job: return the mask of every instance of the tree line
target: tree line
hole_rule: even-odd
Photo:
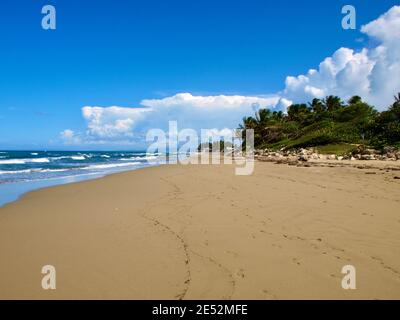
[[[255,148],[291,148],[310,147],[341,143],[360,144],[368,145],[378,148],[389,146],[400,147],[400,92],[395,98],[393,103],[386,111],[378,112],[374,107],[363,101],[361,97],[355,95],[346,102],[337,96],[328,96],[324,99],[314,99],[309,103],[294,104],[289,107],[286,113],[264,109],[258,110],[255,115],[243,118],[243,122],[239,125],[239,129],[254,129]]]

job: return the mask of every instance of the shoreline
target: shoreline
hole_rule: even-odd
[[[23,181],[12,183],[6,183],[0,186],[0,187],[13,186],[25,184],[27,185],[32,184],[44,185],[33,188],[28,186],[26,191],[18,192],[18,196],[12,198],[14,200],[0,201],[0,209],[11,203],[18,201],[25,195],[31,192],[42,190],[58,186],[70,184],[80,183],[85,181],[101,179],[108,176],[128,172],[139,170],[151,167],[156,167],[164,165],[172,165],[167,163],[160,163],[155,165],[149,165],[116,172],[87,174],[55,178],[48,178],[41,180]],[[285,165],[303,167],[309,167],[313,166],[324,167],[351,167],[361,169],[373,169],[396,171],[400,171],[400,161],[368,160],[358,160],[354,161],[346,160],[309,160],[305,162],[298,160],[290,161],[277,158],[264,158],[256,157],[255,162],[266,162],[281,165]],[[65,180],[72,180],[75,179],[77,180],[69,182]],[[51,183],[51,181],[58,181],[60,182]],[[85,177],[93,175],[95,177]]]
[[[102,172],[91,173],[74,175],[63,177],[57,177],[41,179],[26,181],[22,181],[0,184],[0,192],[3,189],[7,189],[8,194],[2,200],[0,197],[0,209],[8,204],[12,203],[21,199],[27,193],[54,187],[62,185],[78,183],[86,181],[100,179],[110,175],[138,170],[149,167],[162,165],[164,164],[156,164],[158,165],[149,164],[149,165],[138,167],[120,171]]]
[[[42,190],[58,186],[83,182],[83,181],[99,179],[107,176],[107,174],[103,175],[97,174],[93,174],[99,177],[91,178],[83,178],[79,179],[79,176],[75,176],[59,178],[47,178],[42,180],[22,181],[10,183],[6,183],[0,186],[0,187],[16,187],[21,190],[21,189],[25,189],[27,191],[17,191],[12,195],[8,197],[11,200],[5,200],[0,202],[0,209],[12,203],[16,202],[20,200],[27,194],[31,192]],[[75,182],[62,182],[59,180],[67,180],[70,178],[78,178]],[[44,185],[42,186],[32,187],[31,184],[36,185]],[[19,188],[17,187],[26,185],[26,188]],[[58,182],[52,182],[53,181],[60,181]]]
[[[34,152],[23,150],[18,150],[14,151],[1,151],[0,168],[0,205],[16,200],[23,194],[29,191],[45,187],[96,178],[118,172],[133,170],[139,168],[162,163],[161,155],[153,153],[151,154],[144,151],[132,151],[128,152],[114,151],[47,151],[45,150]]]
[[[163,165],[116,173],[100,178],[46,188],[27,193],[21,198],[0,208],[0,251],[4,262],[0,267],[0,299],[282,299],[400,299],[400,257],[395,253],[400,244],[398,209],[400,182],[392,178],[397,174],[380,167],[369,169],[373,174],[351,167],[300,167],[256,161],[254,175],[239,177],[234,175],[234,165]],[[357,290],[346,291],[341,288],[341,267],[352,263],[357,269]],[[48,264],[55,265],[57,272],[57,289],[46,291],[41,288],[41,267]]]

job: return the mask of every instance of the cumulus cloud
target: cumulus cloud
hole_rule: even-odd
[[[141,105],[148,106],[154,108],[174,108],[178,107],[195,108],[195,109],[213,111],[217,108],[234,110],[235,109],[241,109],[251,107],[274,107],[279,100],[279,96],[261,97],[242,96],[236,95],[228,96],[224,95],[212,96],[194,96],[189,93],[180,93],[173,96],[162,99],[148,99],[142,100]]]
[[[176,95],[162,99],[146,99],[141,102],[142,107],[132,108],[115,106],[111,107],[88,106],[82,107],[82,115],[88,125],[86,131],[82,136],[82,141],[92,144],[96,143],[117,142],[125,144],[143,140],[147,131],[153,128],[168,130],[169,121],[176,121],[179,126],[178,130],[190,128],[199,132],[203,129],[212,129],[215,134],[225,135],[230,128],[236,128],[243,117],[250,114],[261,108],[277,108],[288,104],[288,101],[277,96],[257,97],[234,95],[236,96],[196,96],[189,93],[181,93]],[[69,143],[78,136],[68,129],[62,133],[63,140]]]
[[[361,31],[371,37],[378,39],[384,43],[397,43],[400,38],[400,6],[393,6],[389,11],[382,15],[377,19],[365,25],[361,29]]]
[[[360,31],[372,39],[378,44],[371,48],[365,48],[358,52],[348,48],[340,48],[330,57],[321,62],[318,69],[311,69],[304,75],[286,77],[285,88],[281,95],[296,102],[308,101],[314,98],[321,98],[327,95],[337,95],[346,100],[353,95],[358,95],[381,110],[387,107],[392,101],[394,94],[400,90],[400,6],[394,6],[387,12],[377,19],[363,26]]]
[[[358,51],[348,48],[340,48],[330,56],[323,60],[317,68],[311,69],[305,74],[287,77],[283,91],[273,94],[261,96],[221,95],[208,96],[194,95],[190,93],[181,93],[161,99],[145,99],[140,102],[141,106],[137,108],[87,106],[82,108],[82,114],[87,123],[86,133],[76,133],[68,129],[61,133],[62,139],[68,143],[82,141],[89,143],[98,143],[117,142],[127,144],[133,141],[143,139],[147,130],[154,128],[168,129],[168,121],[177,121],[179,129],[190,128],[196,130],[212,128],[218,133],[227,128],[236,128],[243,117],[250,115],[260,108],[266,108],[285,111],[293,102],[305,102],[317,98],[322,98],[328,95],[337,95],[346,100],[354,95],[358,95],[381,110],[392,104],[393,95],[400,91],[400,6],[395,6],[374,21],[362,26],[361,32],[374,41],[375,45]]]
[[[67,129],[65,130],[60,133],[61,137],[65,139],[69,139],[73,137],[74,137],[74,131],[69,129]]]
[[[128,138],[133,136],[133,130],[138,121],[142,120],[144,118],[145,114],[151,111],[151,109],[145,108],[127,108],[112,106],[114,107],[96,107],[86,106],[82,108],[82,114],[87,123],[87,135],[92,138],[104,139],[115,139]]]
[[[60,132],[60,136],[64,143],[68,145],[73,145],[82,143],[80,137],[76,135],[74,131],[70,129],[63,130],[65,131]]]
[[[283,93],[284,96],[298,102],[310,101],[313,98],[322,98],[328,95],[337,95],[346,98],[356,94],[368,98],[370,91],[370,81],[369,77],[374,66],[374,62],[369,58],[367,48],[357,53],[354,50],[346,48],[340,48],[332,56],[325,59],[319,66],[318,70],[312,69],[305,75],[300,75],[296,77],[290,76],[286,78],[286,87]]]
[[[145,126],[141,129],[152,128],[165,128],[169,120],[177,121],[179,129],[190,128],[196,130],[214,128],[222,129],[225,128],[236,128],[244,116],[252,114],[257,110],[261,108],[269,108],[273,109],[277,107],[280,100],[278,96],[255,97],[251,96],[241,96],[237,95],[233,96],[220,95],[216,96],[198,96],[187,93],[181,93],[176,95],[162,99],[143,100],[141,104],[149,108],[153,111],[150,117],[146,117]]]
[[[236,130],[234,129],[225,128],[221,130],[215,128],[213,129],[207,129],[203,132],[205,137],[208,138],[213,139],[213,138],[217,139],[226,138],[227,141],[231,141],[236,135]]]

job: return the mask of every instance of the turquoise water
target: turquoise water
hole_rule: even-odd
[[[81,152],[49,151],[0,151],[0,206],[17,199],[23,194],[30,191],[51,186],[102,177],[108,174],[146,167],[162,163],[161,155],[156,154],[148,154],[144,152],[103,152],[99,151],[93,152],[79,151]]]

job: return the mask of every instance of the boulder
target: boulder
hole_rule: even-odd
[[[308,154],[308,150],[304,149],[300,149],[299,154],[302,155],[307,155]]]
[[[396,153],[395,152],[395,148],[390,146],[385,146],[383,149],[383,153],[388,154]]]
[[[367,155],[361,155],[361,158],[359,159],[364,160],[376,160],[376,157],[375,156],[370,154],[365,154]]]
[[[298,158],[299,161],[306,162],[308,161],[308,157],[305,155],[300,155]]]
[[[366,149],[363,154],[368,155],[375,155],[379,152],[377,150],[373,149]]]

